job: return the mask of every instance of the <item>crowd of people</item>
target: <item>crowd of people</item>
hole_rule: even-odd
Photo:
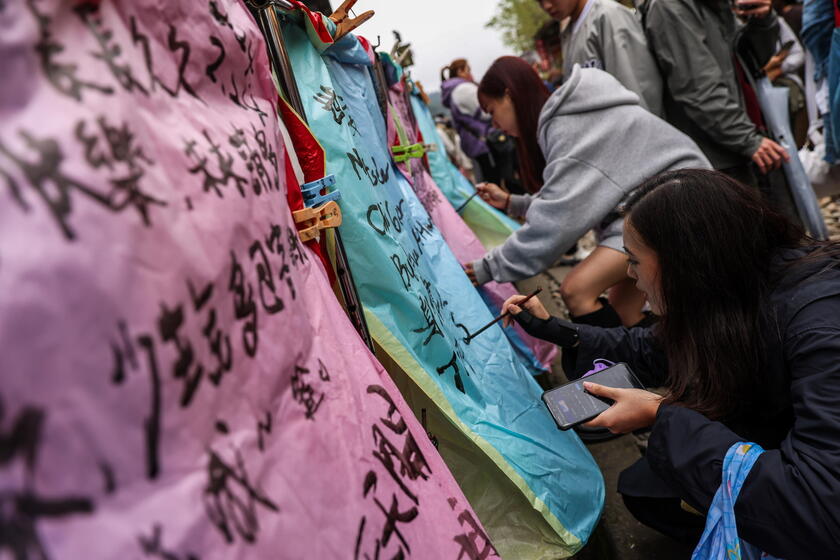
[[[807,236],[781,167],[795,155],[771,138],[757,93],[757,80],[767,79],[790,90],[789,112],[798,147],[805,142],[809,125],[824,124],[826,161],[833,164],[836,156],[831,125],[834,94],[831,35],[840,18],[837,0],[772,5],[770,0],[644,0],[633,10],[613,0],[536,0],[557,26],[554,70],[534,56],[499,58],[477,82],[466,59],[455,60],[442,74],[443,97],[465,153],[476,162],[484,181],[476,186],[481,198],[524,224],[505,243],[463,267],[474,284],[523,280],[551,268],[587,231],[594,231],[598,246],[566,276],[560,292],[571,319],[551,317],[539,301],[514,295],[504,307],[529,333],[563,347],[563,370],[570,380],[585,374],[596,358],[628,363],[647,387],[664,390],[618,389],[587,383],[587,391],[615,403],[588,425],[620,433],[651,429],[647,454],[622,474],[618,488],[629,510],[642,522],[679,540],[699,541],[733,453],[748,444],[761,451],[734,506],[741,544],[782,559],[840,557],[840,409],[832,392],[840,387],[840,244]],[[496,131],[516,139],[516,177],[522,193],[499,183],[488,141]],[[817,108],[810,118],[803,116],[806,104]]]

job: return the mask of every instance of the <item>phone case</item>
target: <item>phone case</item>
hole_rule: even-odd
[[[562,390],[571,385],[581,382],[585,378],[580,378],[543,392],[541,399],[551,415],[559,429],[565,431],[590,420],[599,415],[602,411],[587,417],[568,424],[562,423],[555,415],[549,403],[549,395],[554,392]],[[602,382],[599,383],[599,379],[603,381],[604,373],[618,366],[622,366],[626,371],[626,377],[633,388],[645,388],[635,375],[630,367],[625,363],[617,363],[586,378],[585,380],[594,382],[607,386],[615,386],[611,384]],[[600,400],[606,404],[611,404],[604,399],[587,393],[590,397]]]

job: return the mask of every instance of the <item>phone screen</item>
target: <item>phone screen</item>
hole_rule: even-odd
[[[560,429],[565,430],[593,418],[610,407],[612,403],[605,399],[591,395],[585,391],[583,385],[585,381],[616,388],[643,388],[641,384],[626,364],[620,363],[611,367],[543,393],[542,398]]]

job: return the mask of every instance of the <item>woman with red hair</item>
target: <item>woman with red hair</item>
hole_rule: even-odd
[[[513,195],[490,183],[477,186],[483,199],[514,217],[524,217],[525,223],[500,246],[464,268],[476,284],[517,281],[547,270],[587,231],[595,229],[599,246],[569,273],[561,286],[561,295],[574,321],[599,326],[631,326],[643,320],[643,297],[626,274],[626,257],[622,243],[623,220],[620,214],[620,206],[645,179],[666,171],[682,168],[709,168],[709,163],[691,139],[642,107],[638,96],[623,87],[614,77],[598,69],[575,66],[561,87],[550,94],[532,67],[518,57],[503,57],[495,61],[481,81],[478,93],[482,108],[493,117],[494,125],[517,139],[522,184],[533,194]],[[609,289],[609,300],[599,297]]]

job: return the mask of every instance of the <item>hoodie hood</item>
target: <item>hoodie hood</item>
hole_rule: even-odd
[[[451,110],[451,105],[452,95],[456,87],[462,83],[468,82],[465,79],[456,77],[457,78],[451,78],[443,82],[441,86],[441,103],[447,108]]]
[[[554,91],[544,105],[540,113],[538,128],[538,136],[542,136],[545,128],[550,119],[557,116],[564,116],[601,110],[622,105],[640,105],[639,97],[634,93],[626,89],[611,75],[601,70],[593,68],[582,68],[578,65],[574,65],[571,74],[561,87]]]

